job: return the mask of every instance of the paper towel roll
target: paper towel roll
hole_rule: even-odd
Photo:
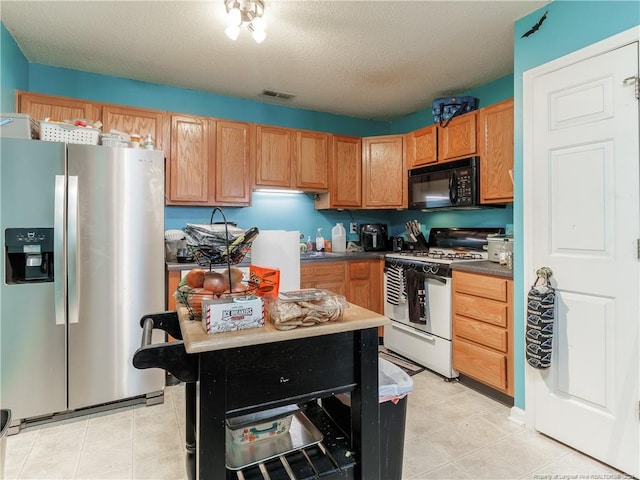
[[[258,266],[280,269],[280,291],[288,291],[300,289],[300,264],[299,241],[300,243],[299,231],[269,230],[260,230],[259,234],[252,243],[251,250],[251,263]]]

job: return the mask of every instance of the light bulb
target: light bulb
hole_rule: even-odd
[[[230,39],[235,40],[238,38],[240,31],[240,27],[237,25],[230,25],[225,29],[225,33]]]
[[[255,30],[252,32],[252,36],[256,42],[256,43],[260,43],[265,40],[266,36],[266,33],[262,30]]]
[[[256,42],[256,43],[260,43],[265,40],[266,36],[266,32],[264,30],[264,22],[255,22],[260,19],[255,17],[247,27],[250,32],[251,32],[252,36]]]
[[[240,10],[237,7],[231,8],[228,13],[228,22],[229,26],[239,26],[241,23],[241,14]]]
[[[262,31],[264,32],[266,28],[266,24],[263,18],[261,17],[255,17],[251,22],[255,31]]]

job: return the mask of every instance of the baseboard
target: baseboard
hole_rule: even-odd
[[[526,414],[524,410],[518,407],[514,406],[510,410],[510,416],[507,418],[514,423],[520,426],[526,426]]]
[[[514,403],[513,397],[492,388],[463,374],[459,374],[459,381],[466,386],[483,394],[507,406],[508,407],[512,407]]]

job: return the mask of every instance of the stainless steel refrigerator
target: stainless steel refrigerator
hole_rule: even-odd
[[[158,151],[71,144],[0,137],[0,224],[4,250],[0,260],[2,279],[0,291],[0,406],[11,409],[14,426],[23,420],[50,416],[127,399],[154,402],[163,400],[164,374],[161,370],[137,370],[132,365],[132,357],[141,340],[140,318],[145,314],[164,311],[164,154]],[[159,332],[154,341],[163,341]]]

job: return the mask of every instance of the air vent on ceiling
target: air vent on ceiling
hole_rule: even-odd
[[[265,89],[261,94],[263,96],[280,99],[285,100],[289,100],[295,97],[296,95],[294,94]]]

